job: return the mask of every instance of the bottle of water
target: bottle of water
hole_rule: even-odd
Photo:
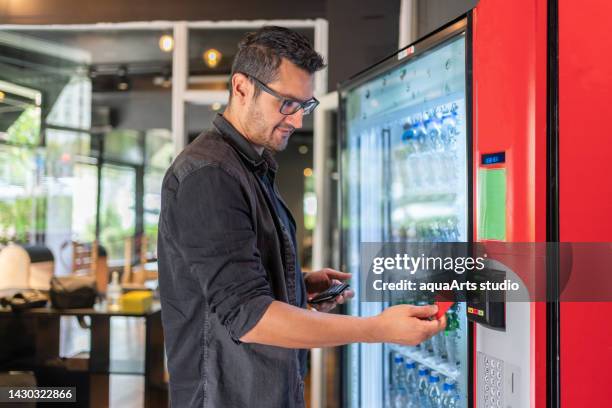
[[[451,369],[455,368],[458,362],[457,357],[457,340],[459,325],[459,319],[455,307],[453,307],[447,311],[447,325],[446,329],[443,334],[445,343],[445,347],[447,355],[448,362]]]
[[[442,404],[441,406],[444,408],[457,408],[459,405],[459,397],[456,384],[452,379],[447,379],[443,385]]]
[[[392,375],[391,379],[392,385],[398,388],[404,385],[405,380],[404,371],[404,359],[402,355],[396,353],[393,360]]]
[[[395,353],[393,356],[393,361],[391,371],[391,381],[389,390],[388,405],[389,408],[396,408],[403,407],[406,399],[406,391],[404,387],[404,378],[405,380],[403,365],[404,367],[404,359],[401,354]]]
[[[110,282],[107,287],[106,297],[107,301],[107,307],[109,311],[116,311],[120,310],[120,302],[122,293],[122,289],[119,279],[118,272],[114,271],[112,274],[112,278]]]
[[[442,408],[441,401],[440,377],[436,371],[431,371],[429,378],[429,387],[428,391],[429,407],[434,408]]]
[[[420,365],[418,367],[418,406],[421,408],[430,408],[428,392],[429,390],[428,378],[429,370],[426,366]]]
[[[413,406],[408,404],[410,404],[408,394],[405,388],[401,387],[396,390],[392,406],[395,408],[406,408],[411,407]]]
[[[447,351],[445,341],[443,333],[438,333],[430,339],[433,345],[434,354],[436,361],[441,362],[447,359]]]
[[[418,383],[416,369],[416,363],[410,359],[406,359],[404,364],[405,378],[405,387],[410,396],[416,395],[418,387]]]

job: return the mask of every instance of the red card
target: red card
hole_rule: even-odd
[[[436,319],[441,319],[441,317],[445,315],[445,314],[452,306],[455,302],[436,301],[435,303],[438,307],[438,311],[436,314]]]
[[[453,305],[455,303],[454,296],[453,292],[448,291],[439,292],[436,296],[435,303],[438,307],[438,311],[436,314],[436,319],[440,319]]]

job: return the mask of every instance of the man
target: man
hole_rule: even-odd
[[[281,27],[266,27],[246,36],[241,42],[232,67],[230,101],[224,113],[215,118],[212,130],[203,133],[179,155],[168,171],[163,182],[158,251],[162,313],[170,378],[170,398],[174,407],[304,407],[305,349],[357,342],[390,342],[415,345],[443,329],[446,320],[427,320],[437,312],[435,306],[415,307],[404,305],[388,308],[379,316],[367,318],[320,313],[305,308],[307,299],[351,275],[329,269],[302,275],[296,256],[295,222],[273,183],[278,166],[270,154],[284,150],[292,132],[302,126],[303,116],[310,113],[318,103],[313,96],[313,74],[325,65],[303,35]],[[354,294],[349,291],[322,306],[319,311],[327,311]]]

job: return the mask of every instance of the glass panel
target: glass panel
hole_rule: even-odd
[[[92,86],[89,78],[83,75],[72,75],[62,88],[50,107],[50,111],[46,119],[46,123],[52,125],[82,129],[89,129],[91,125]]]
[[[36,232],[44,230],[44,218],[41,218],[41,212],[40,208],[44,203],[44,196],[39,193],[36,188],[36,180],[39,173],[37,165],[42,161],[37,160],[36,152],[32,149],[0,145],[0,244],[5,244],[9,242],[28,242],[34,239]]]
[[[67,169],[73,169],[71,164],[80,159],[85,158],[91,154],[91,138],[90,134],[64,130],[46,129],[46,150],[48,159],[59,163]],[[58,169],[54,168],[51,173],[59,177]]]
[[[143,218],[145,234],[147,238],[147,259],[157,258],[157,233],[159,216],[161,208],[161,186],[166,169],[170,166],[174,153],[174,148],[171,131],[167,129],[151,129],[146,132],[145,139],[146,163],[144,181],[144,211]]]
[[[104,137],[104,157],[109,159],[126,162],[134,164],[143,164],[144,155],[141,143],[141,133],[134,130],[128,130],[118,129],[107,133]]]
[[[346,92],[343,96],[345,111],[346,146],[343,155],[343,224],[345,244],[345,261],[350,272],[358,276],[360,242],[454,242],[467,240],[467,149],[465,91],[465,38],[458,36]],[[442,374],[440,384],[447,379],[456,381],[461,398],[457,407],[467,406],[467,345],[468,335],[464,304],[458,304],[449,313],[449,324],[446,331],[417,347],[404,347],[386,344],[380,351],[371,345],[362,345],[359,354],[360,364],[351,364],[349,400],[354,407],[360,402],[369,406],[430,406],[427,398],[419,399],[412,360]],[[350,306],[352,314],[367,315],[376,310],[373,302],[355,303]],[[395,296],[386,304],[390,305],[408,302]],[[371,386],[379,379],[383,380],[384,388]],[[351,359],[357,359],[356,350],[351,350]],[[410,359],[409,366],[403,364]]]
[[[165,171],[152,168],[148,168],[145,174],[144,185],[144,228],[147,239],[147,258],[156,258],[157,250],[157,240],[158,224],[161,207],[161,187]]]
[[[12,84],[4,81],[0,81],[0,140],[6,141],[17,144],[22,144],[37,145],[40,141],[41,115],[41,96],[40,92]]]
[[[91,235],[79,235],[83,232],[81,225],[77,226],[78,231],[73,231],[73,221],[80,221],[83,210],[78,208],[83,201],[89,205],[96,200],[96,181],[89,178],[81,179],[83,175],[76,165],[85,155],[89,154],[90,144],[90,134],[70,131],[47,129],[45,154],[46,162],[46,176],[41,182],[41,188],[45,191],[47,199],[46,206],[46,231],[45,244],[60,258],[61,262],[56,262],[56,274],[62,274],[69,273],[71,269],[70,251],[66,249],[66,244],[75,239],[80,240],[87,237],[91,239]],[[86,210],[95,212],[95,204]],[[91,185],[84,185],[85,182],[92,183],[94,191]]]
[[[103,165],[101,183],[100,224],[100,242],[107,249],[109,262],[124,260],[124,239],[135,235],[135,197],[136,173],[133,168],[123,166]]]
[[[72,222],[72,233],[75,240],[82,242],[92,242],[95,238],[96,207],[97,199],[98,177],[98,171],[97,166],[93,165],[76,163],[74,169],[73,199]]]
[[[56,274],[69,272],[70,263],[65,249],[65,243],[73,239],[73,232],[80,238],[81,233],[87,239],[92,239],[92,234],[85,234],[85,228],[80,225],[73,231],[73,222],[83,219],[89,222],[94,219],[97,182],[97,177],[94,166],[87,166],[91,169],[85,175],[75,163],[80,153],[87,153],[89,144],[89,135],[74,132],[47,130],[47,149],[35,148],[25,148],[0,145],[0,242],[14,241],[31,242],[41,238],[45,233],[45,243],[61,261],[56,263]]]
[[[174,153],[174,149],[171,131],[167,129],[151,129],[146,132],[145,139],[145,146],[147,166],[165,170],[169,167],[172,161]]]

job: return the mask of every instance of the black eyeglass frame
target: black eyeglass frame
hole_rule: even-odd
[[[279,109],[280,113],[287,116],[292,115],[299,111],[301,109],[303,109],[304,115],[308,115],[313,112],[320,102],[314,97],[302,102],[298,100],[286,97],[278,93],[270,88],[259,79],[251,75],[240,72],[249,78],[251,78],[254,82],[260,89],[273,96],[281,101],[281,105]],[[283,111],[283,109],[293,103],[297,104],[294,110],[288,113]]]

